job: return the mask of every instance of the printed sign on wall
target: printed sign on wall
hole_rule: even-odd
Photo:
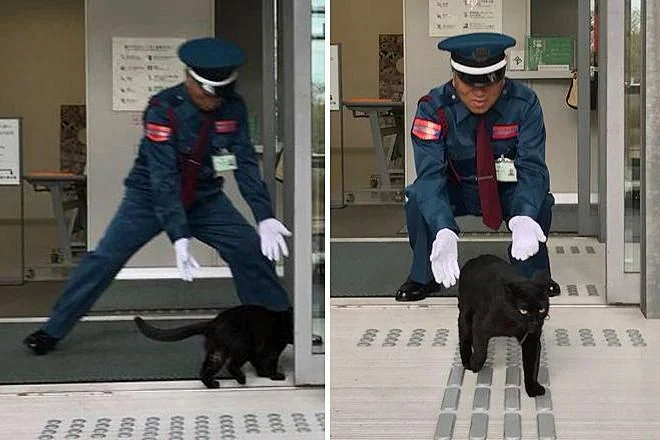
[[[340,92],[339,88],[340,80],[340,59],[339,61],[340,54],[339,45],[330,45],[330,53],[329,57],[330,65],[330,88],[329,107],[332,112],[340,109]]]
[[[446,37],[474,32],[502,32],[502,0],[429,0],[429,37]]]
[[[0,185],[19,185],[21,177],[20,172],[20,118],[0,118]]]
[[[186,40],[177,38],[113,38],[112,44],[113,70],[113,111],[142,111],[146,106],[150,97],[161,90],[172,86],[184,80],[184,65],[178,58],[177,49]]]

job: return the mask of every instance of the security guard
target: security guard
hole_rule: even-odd
[[[452,80],[432,90],[419,100],[411,132],[417,175],[415,182],[406,189],[407,202],[405,209],[410,243],[413,250],[413,261],[409,276],[396,293],[395,299],[399,301],[414,301],[423,299],[440,288],[453,286],[459,277],[457,244],[459,229],[454,217],[466,215],[482,216],[484,224],[497,231],[503,219],[512,233],[512,243],[509,247],[509,258],[525,276],[532,278],[539,271],[550,271],[546,240],[551,224],[551,210],[555,200],[549,190],[549,175],[545,160],[545,130],[540,102],[534,92],[525,86],[505,78],[506,62],[505,49],[515,45],[515,39],[499,33],[473,33],[448,38],[438,42],[438,49],[451,52]],[[550,297],[560,294],[559,284],[550,280]]]
[[[244,52],[232,42],[214,38],[202,38],[188,41],[179,48],[179,57],[186,66],[186,82],[160,92],[150,100],[143,117],[144,133],[134,165],[125,181],[125,194],[117,212],[96,249],[88,254],[74,272],[65,289],[53,308],[49,320],[36,332],[27,337],[24,342],[35,354],[44,354],[52,350],[58,341],[67,335],[75,324],[93,305],[128,259],[154,237],[164,230],[173,244],[178,269],[182,280],[193,281],[193,269],[200,267],[189,251],[190,239],[194,237],[217,250],[230,267],[241,303],[262,305],[273,310],[288,310],[290,306],[287,294],[279,282],[272,262],[288,254],[284,237],[292,235],[274,216],[268,192],[260,176],[258,160],[248,135],[247,114],[245,103],[235,90],[238,68],[244,61]],[[223,176],[228,172],[233,172],[241,192],[258,222],[258,234],[235,208],[222,190]]]

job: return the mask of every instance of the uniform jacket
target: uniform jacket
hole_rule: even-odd
[[[461,185],[463,194],[469,194],[474,199],[472,192],[478,192],[476,176],[476,133],[478,120],[459,99],[451,82],[433,89],[419,101],[411,132],[417,177],[414,183],[406,189],[407,198],[414,198],[425,220],[435,232],[443,228],[459,231],[452,212],[446,185]],[[541,107],[538,98],[532,90],[520,83],[506,79],[502,94],[486,115],[495,159],[504,156],[513,160],[517,171],[517,183],[498,183],[500,195],[513,192],[510,217],[520,215],[535,218],[546,195],[549,191],[549,175],[545,160],[545,146],[546,136]]]
[[[155,213],[171,241],[190,236],[186,218],[186,208],[181,200],[183,167],[185,161],[191,159],[205,117],[210,117],[208,138],[204,141],[193,200],[198,201],[218,193],[222,190],[222,178],[216,176],[211,156],[224,149],[236,155],[237,168],[234,173],[238,186],[258,222],[273,216],[269,194],[261,177],[257,156],[249,137],[246,106],[241,97],[237,93],[224,100],[219,109],[209,114],[202,113],[190,99],[183,83],[160,92],[151,99],[144,113],[144,133],[134,165],[125,181],[127,187],[151,192]]]

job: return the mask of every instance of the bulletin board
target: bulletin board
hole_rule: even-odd
[[[5,223],[3,227],[4,236],[3,245],[0,249],[0,285],[19,285],[24,283],[24,211],[22,177],[22,117],[0,117],[0,195],[3,205],[2,216]]]
[[[0,118],[0,186],[13,186],[20,185],[21,174],[20,157],[21,133],[21,118]]]
[[[339,44],[332,44],[330,47],[330,88],[329,105],[330,111],[339,111],[341,106],[341,91],[340,84],[341,64],[340,60],[341,56],[341,49]]]

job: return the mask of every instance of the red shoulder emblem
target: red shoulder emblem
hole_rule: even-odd
[[[438,140],[442,131],[442,125],[431,121],[420,118],[415,118],[413,123],[412,134],[418,138],[422,140]]]
[[[161,125],[152,123],[145,123],[145,136],[152,141],[157,142],[164,142],[169,140],[171,136],[172,132],[171,127],[165,125]]]
[[[217,133],[223,134],[234,133],[237,129],[237,120],[219,120],[215,122],[215,128]]]

